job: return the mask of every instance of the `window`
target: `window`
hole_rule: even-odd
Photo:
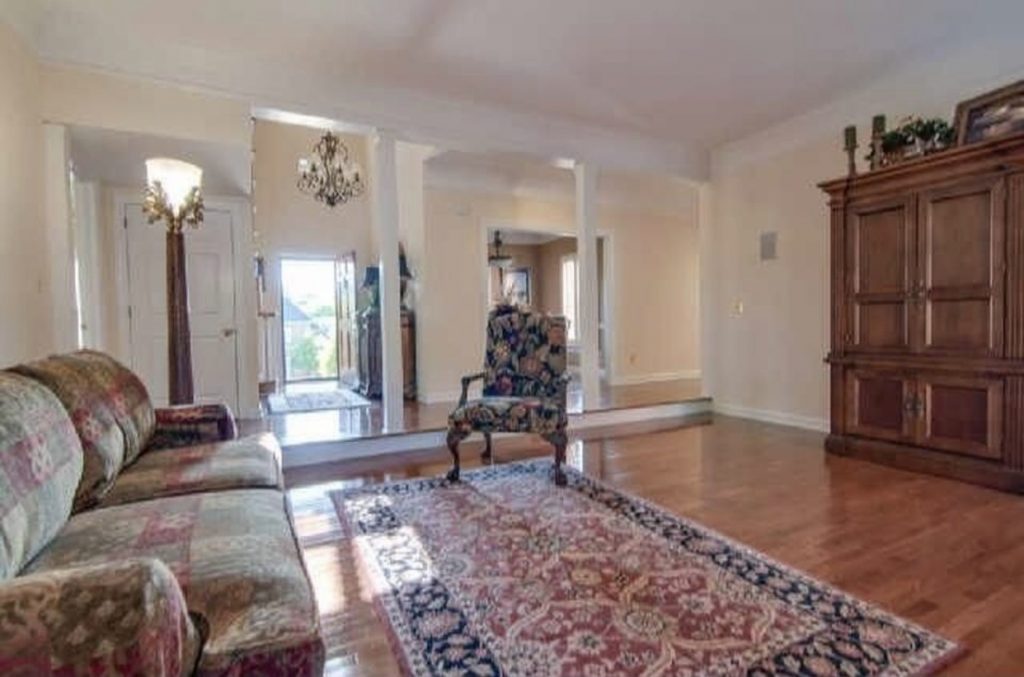
[[[577,323],[578,309],[577,259],[575,253],[561,257],[561,280],[562,302],[562,312],[567,321],[567,339],[571,344],[578,341]]]

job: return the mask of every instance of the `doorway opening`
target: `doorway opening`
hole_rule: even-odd
[[[284,373],[286,384],[313,381],[338,381],[340,376],[339,367],[338,316],[339,302],[336,284],[336,262],[332,259],[283,259],[281,263]]]
[[[356,268],[354,252],[338,258],[282,258],[280,266],[282,343],[284,392],[269,396],[268,403],[271,413],[282,413],[370,406],[369,401],[354,391],[358,383],[357,366],[356,307]]]

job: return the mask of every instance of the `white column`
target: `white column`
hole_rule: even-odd
[[[396,139],[392,132],[377,130],[373,142],[373,162],[374,222],[379,250],[382,359],[383,422],[385,431],[394,431],[400,429],[403,423],[403,375],[400,314],[399,242],[398,233],[398,189],[396,165]]]
[[[36,346],[40,354],[51,351],[64,352],[79,348],[80,321],[76,295],[74,236],[71,224],[71,213],[68,156],[68,138],[66,126],[54,124],[44,124],[45,208],[47,245],[49,256],[53,341],[51,346]]]
[[[579,301],[577,334],[581,351],[580,368],[584,411],[598,407],[600,387],[599,360],[599,305],[597,258],[596,211],[597,171],[595,167],[578,162],[574,166],[576,192],[575,197]]]

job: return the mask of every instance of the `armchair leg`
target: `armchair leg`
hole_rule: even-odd
[[[567,477],[562,467],[566,458],[567,436],[564,430],[560,430],[548,435],[544,435],[544,439],[550,443],[554,448],[555,453],[554,472],[554,478],[556,486],[565,486],[567,483]]]
[[[490,461],[492,458],[492,436],[490,432],[484,432],[485,444],[485,448],[481,455],[481,459],[485,461]]]
[[[453,460],[453,466],[447,474],[447,479],[452,482],[456,482],[460,480],[460,466],[459,445],[464,436],[459,431],[453,430],[449,430],[447,436],[447,445]]]
[[[555,484],[558,486],[565,486],[567,483],[567,477],[562,467],[565,461],[566,453],[566,443],[563,441],[555,446],[555,459],[554,474]]]

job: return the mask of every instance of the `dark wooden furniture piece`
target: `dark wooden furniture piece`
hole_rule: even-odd
[[[964,147],[869,173],[821,183],[829,196],[831,212],[831,374],[831,432],[826,441],[827,450],[1024,493],[1024,134]]]
[[[358,392],[366,397],[377,399],[382,398],[382,339],[379,309],[371,308],[359,314],[358,321],[358,367],[359,381]],[[416,376],[415,317],[412,310],[402,309],[400,317],[403,369],[403,395],[406,400],[415,400],[417,391]]]

